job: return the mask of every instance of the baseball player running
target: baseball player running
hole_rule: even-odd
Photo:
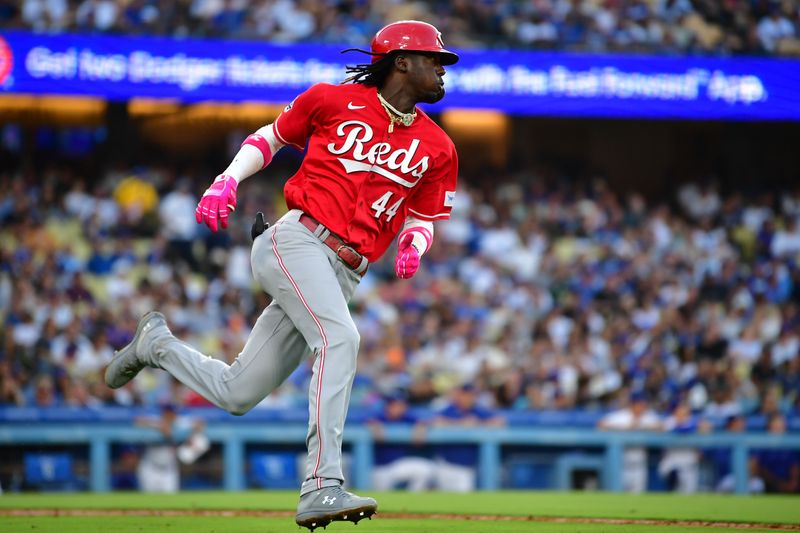
[[[315,359],[309,393],[308,459],[295,522],[312,530],[340,519],[356,522],[377,512],[377,501],[344,491],[341,455],[342,434],[350,396],[360,338],[347,304],[370,262],[381,257],[399,233],[395,270],[399,278],[412,278],[434,237],[434,221],[449,219],[456,189],[457,157],[452,140],[415,104],[436,102],[444,98],[444,66],[454,64],[459,57],[444,48],[440,32],[430,24],[416,21],[401,21],[387,25],[376,34],[371,45],[371,62],[346,68],[349,76],[342,85],[316,84],[298,96],[275,120],[247,137],[229,167],[217,177],[200,200],[195,216],[213,231],[227,227],[229,214],[235,209],[238,183],[268,165],[276,152],[288,144],[307,152],[299,171],[284,185],[288,213],[254,240],[250,259],[255,279],[273,299],[256,322],[242,351],[231,365],[205,355],[172,335],[162,314],[151,311],[140,320],[133,341],[116,354],[104,377],[110,388],[122,387],[146,366],[163,369],[229,413],[243,415],[280,385],[311,351]]]

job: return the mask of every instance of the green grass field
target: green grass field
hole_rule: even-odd
[[[414,532],[551,532],[555,533],[646,532],[712,532],[727,525],[740,527],[750,523],[749,531],[800,530],[800,497],[763,496],[753,497],[707,495],[682,496],[661,494],[623,495],[600,493],[510,492],[459,494],[394,492],[375,495],[379,502],[379,514],[371,521],[362,521],[357,527],[347,522],[330,524],[326,532],[363,533]],[[0,532],[92,532],[97,531],[139,532],[143,531],[240,532],[253,531],[268,532],[299,531],[292,518],[298,496],[295,492],[252,491],[243,493],[189,492],[171,495],[150,495],[134,493],[89,494],[7,494],[0,497]],[[43,516],[19,516],[20,509],[31,515],[38,509]],[[634,521],[630,523],[618,523],[616,519]]]

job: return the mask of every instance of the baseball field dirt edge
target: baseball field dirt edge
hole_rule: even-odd
[[[800,524],[779,524],[773,523],[683,520],[612,518],[583,518],[579,517],[486,515],[386,512],[375,516],[386,519],[422,519],[500,522],[533,522],[571,524],[595,524],[652,526],[701,527],[724,529],[762,529],[780,531],[800,531]],[[295,513],[287,511],[171,509],[144,510],[140,509],[85,509],[30,508],[26,509],[0,509],[0,516],[9,517],[60,517],[89,516],[93,517],[128,516],[167,517],[192,516],[235,517],[239,516],[258,517],[293,517]]]

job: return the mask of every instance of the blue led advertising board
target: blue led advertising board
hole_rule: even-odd
[[[719,58],[570,54],[553,52],[462,50],[460,63],[447,68],[445,101],[425,109],[436,111],[446,108],[497,109],[514,115],[543,116],[711,120],[800,120],[800,61],[787,59]],[[185,102],[208,101],[256,101],[285,104],[313,83],[339,83],[344,77],[344,65],[363,62],[367,56],[339,53],[343,47],[304,44],[282,45],[245,41],[73,35],[47,35],[22,32],[0,33],[0,93],[83,95],[119,100],[141,97],[176,99]]]

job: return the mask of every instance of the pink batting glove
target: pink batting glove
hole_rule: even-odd
[[[205,192],[200,200],[196,209],[196,220],[198,224],[205,223],[212,231],[216,233],[218,229],[217,220],[222,229],[226,229],[228,225],[228,219],[229,213],[234,211],[236,207],[236,193],[238,185],[237,181],[230,176],[226,175],[219,175],[212,184]]]
[[[420,264],[420,255],[418,249],[412,245],[413,238],[413,234],[407,233],[398,245],[398,251],[395,263],[395,270],[397,277],[404,279],[408,279],[414,276],[418,269]]]

